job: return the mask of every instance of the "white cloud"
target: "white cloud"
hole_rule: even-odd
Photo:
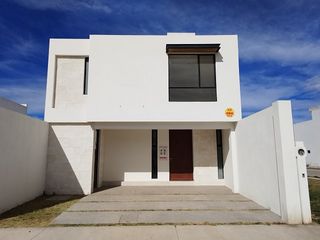
[[[33,9],[44,10],[48,10],[69,11],[77,11],[83,9],[83,10],[87,10],[100,11],[105,13],[109,13],[112,11],[110,7],[104,2],[106,1],[98,0],[13,0],[17,3],[27,8]]]
[[[315,92],[319,94],[320,96],[320,75],[316,75],[318,76],[315,76],[304,81],[305,90],[312,92]]]
[[[303,63],[318,62],[320,61],[320,40],[304,39],[300,39],[290,38],[286,35],[282,36],[278,36],[277,33],[270,32],[266,34],[245,34],[240,37],[240,56],[242,60],[249,61],[275,61],[281,64],[286,65],[294,65]]]

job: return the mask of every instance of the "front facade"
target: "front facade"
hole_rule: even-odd
[[[234,130],[236,122],[241,119],[241,110],[237,36],[199,36],[187,33],[156,36],[131,36],[91,35],[89,39],[51,39],[50,44],[45,119],[51,126],[49,137],[47,189],[47,193],[80,193],[89,194],[97,187],[108,185],[160,184],[226,185],[233,189],[235,168],[232,156],[234,149]]]
[[[265,109],[242,120],[241,109],[237,36],[208,36],[185,33],[154,36],[132,36],[92,35],[87,39],[52,39],[50,42],[45,117],[50,126],[48,140],[46,186],[46,194],[89,194],[99,187],[121,185],[222,185],[230,188],[233,192],[241,194],[279,215],[284,222],[293,223],[307,223],[311,221],[310,208],[304,156],[300,156],[297,152],[304,144],[296,145],[294,138],[291,108],[290,101],[280,101]]]

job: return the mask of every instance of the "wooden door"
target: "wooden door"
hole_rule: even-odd
[[[192,130],[169,130],[169,145],[170,167],[170,181],[184,181],[193,180],[193,163],[192,134]]]

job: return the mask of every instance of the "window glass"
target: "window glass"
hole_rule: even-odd
[[[199,87],[199,81],[198,56],[196,55],[170,55],[169,60],[169,69],[170,83],[170,87]]]
[[[188,54],[184,54],[178,55],[169,55],[169,101],[217,101],[216,87],[215,78],[215,55]]]
[[[200,77],[200,87],[215,87],[215,83],[214,79],[215,75],[214,56],[215,55],[200,55],[199,58]]]

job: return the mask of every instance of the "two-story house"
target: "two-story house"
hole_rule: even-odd
[[[235,122],[241,119],[241,107],[239,77],[237,36],[197,36],[191,33],[170,34],[162,36],[121,36],[91,35],[89,39],[51,39],[50,43],[45,120],[52,125],[49,142],[47,191],[58,193],[91,193],[96,186],[120,184],[146,184],[153,183],[186,184],[233,185],[232,150],[232,136],[230,132],[234,127]]]

